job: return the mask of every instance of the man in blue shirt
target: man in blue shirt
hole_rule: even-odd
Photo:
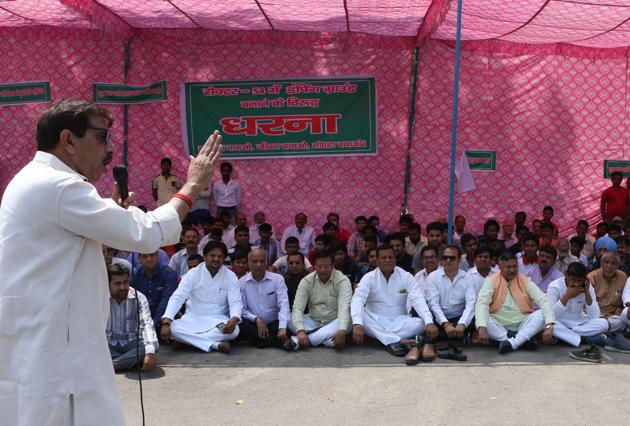
[[[152,253],[139,255],[141,265],[134,271],[131,284],[137,290],[146,296],[148,300],[151,313],[156,331],[160,329],[161,319],[165,311],[169,299],[177,287],[177,275],[176,271],[158,261],[158,251]]]

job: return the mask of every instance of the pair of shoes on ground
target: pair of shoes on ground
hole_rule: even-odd
[[[601,351],[597,345],[592,345],[584,350],[573,351],[568,354],[570,358],[587,362],[597,363],[601,363],[602,356]]]
[[[458,361],[466,361],[468,356],[464,354],[462,348],[453,344],[449,344],[447,349],[439,350],[437,352],[437,356],[443,359],[446,359]]]
[[[412,346],[409,350],[405,356],[404,360],[407,365],[417,365],[420,361],[425,362],[432,362],[435,358],[435,353],[433,348],[431,344],[426,344],[423,346],[419,344]]]
[[[506,354],[515,350],[509,341],[506,340],[499,343],[499,354]],[[534,336],[521,345],[521,348],[527,350],[538,350],[538,344]]]

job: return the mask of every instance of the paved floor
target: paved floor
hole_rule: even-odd
[[[157,371],[143,376],[144,400],[147,425],[275,425],[279,424],[310,425],[454,424],[513,425],[535,424],[576,425],[630,425],[630,355],[605,352],[602,364],[590,364],[569,359],[569,346],[540,347],[536,352],[520,351],[500,356],[495,347],[473,347],[466,350],[469,360],[462,363],[441,360],[409,367],[374,344],[362,347],[350,347],[339,353],[323,347],[290,354],[277,349],[260,350],[237,343],[229,355],[213,352],[208,354],[190,350],[172,351],[168,346],[159,350]],[[141,425],[138,382],[135,372],[117,375],[128,425]]]

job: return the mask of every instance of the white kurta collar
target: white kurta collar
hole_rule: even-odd
[[[57,157],[53,154],[41,151],[37,151],[33,160],[33,161],[48,165],[53,168],[57,170],[66,172],[71,174],[75,174],[83,180],[87,182],[87,178],[74,170],[64,163]]]

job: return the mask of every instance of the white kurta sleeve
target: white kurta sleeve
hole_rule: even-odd
[[[171,296],[169,300],[164,314],[162,318],[173,320],[175,316],[185,302],[189,297],[195,285],[199,279],[199,270],[195,268],[183,276],[176,290]]]
[[[411,274],[405,274],[405,283],[404,285],[407,291],[408,296],[407,296],[410,300],[413,307],[416,311],[419,316],[423,319],[426,325],[433,323],[433,317],[428,307],[425,299],[421,289],[417,282]]]
[[[62,190],[59,201],[57,215],[57,221],[63,228],[82,237],[96,241],[118,249],[143,253],[155,251],[161,246],[175,243],[179,241],[181,226],[177,212],[169,203],[151,212],[146,213],[134,207],[124,209],[116,204],[113,200],[100,197],[94,186],[87,182],[77,181],[68,185]]]
[[[564,295],[558,285],[552,283],[547,290],[547,296],[548,300],[554,311],[556,318],[563,316],[561,315],[568,310],[568,307],[561,302],[562,295]]]
[[[629,303],[630,303],[630,276],[626,282],[622,295],[622,303],[625,305]]]
[[[230,318],[238,318],[240,323],[243,307],[241,296],[240,287],[237,280],[233,280],[235,281],[229,283],[228,288],[228,302],[230,314]]]
[[[590,319],[595,319],[600,317],[601,313],[599,305],[597,300],[595,291],[592,285],[588,285],[588,290],[592,301],[591,305],[587,305],[585,306],[587,317]],[[626,283],[626,289],[628,286]]]
[[[369,295],[372,289],[373,282],[376,277],[375,277],[374,273],[368,273],[362,277],[357,287],[351,300],[351,316],[353,325],[363,325],[363,315],[366,302]]]
[[[466,302],[465,307],[458,324],[462,324],[468,327],[472,321],[475,312],[476,294],[476,289],[473,280],[471,276],[466,276],[465,302]]]
[[[439,277],[435,274],[430,274],[427,279],[427,305],[439,324],[442,324],[448,321],[448,320],[442,310],[440,303],[440,299],[439,282],[438,284]],[[419,313],[417,309],[415,310]]]

